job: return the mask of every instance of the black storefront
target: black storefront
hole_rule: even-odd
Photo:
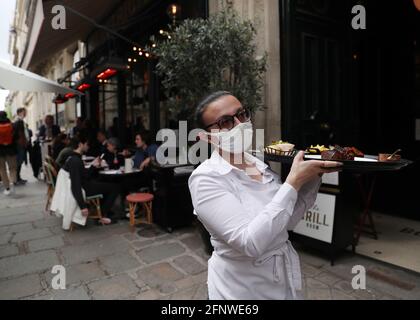
[[[190,18],[207,17],[208,11],[207,0],[193,2],[184,0],[176,1],[163,0],[159,1],[143,1],[144,6],[131,6],[117,10],[102,23],[117,32],[120,36],[115,36],[111,33],[97,28],[86,37],[87,54],[86,61],[86,80],[90,82],[91,86],[87,92],[83,108],[85,117],[90,119],[96,127],[105,130],[112,124],[112,119],[117,118],[118,136],[123,146],[133,146],[136,120],[141,115],[145,118],[144,127],[150,131],[153,138],[161,128],[168,128],[170,120],[180,120],[166,117],[164,107],[165,99],[160,80],[155,73],[157,59],[149,56],[146,49],[164,37],[159,30],[168,30],[168,25],[175,25],[184,19]],[[152,179],[149,191],[154,193],[153,210],[153,222],[170,232],[175,228],[188,225],[194,220],[192,204],[187,182],[192,170],[181,165],[170,166],[153,163],[150,169]],[[99,74],[108,68],[118,71],[105,82],[97,80]],[[170,11],[173,5],[177,6],[177,15],[173,16]],[[116,108],[110,110],[109,106],[113,102]],[[130,16],[121,15],[122,12],[130,12]],[[114,114],[109,118],[109,112]],[[135,8],[139,9],[131,12]]]
[[[420,159],[420,141],[416,139],[415,121],[420,117],[420,12],[416,9],[412,0],[397,1],[387,4],[382,1],[374,0],[355,1],[349,0],[338,1],[330,0],[304,1],[282,0],[280,16],[282,73],[282,136],[296,143],[298,147],[305,148],[312,144],[337,144],[356,147],[368,154],[391,153],[401,147],[403,157],[413,160]],[[372,202],[374,209],[413,219],[420,219],[418,202],[419,189],[414,187],[420,174],[420,167],[417,163],[397,174],[387,173],[378,175]],[[351,25],[353,5],[363,5],[366,10],[366,29],[354,30]]]
[[[125,128],[131,124],[135,124],[139,110],[145,111],[147,108],[147,120],[144,124],[154,135],[160,128],[168,127],[168,121],[161,122],[161,104],[165,97],[161,89],[161,83],[155,73],[156,59],[147,56],[144,48],[163,38],[159,30],[168,30],[168,26],[179,23],[182,19],[204,17],[208,17],[208,0],[192,1],[182,0],[174,1],[164,0],[158,1],[130,1],[123,1],[105,18],[99,23],[110,29],[106,31],[98,27],[88,34],[85,40],[87,51],[85,62],[85,80],[90,82],[91,86],[82,102],[82,117],[91,119],[97,128],[106,129],[112,125],[106,106],[112,98],[118,109],[114,113],[114,117],[118,118],[118,138],[126,143],[131,143],[133,133]],[[97,76],[100,72],[107,69],[110,64],[116,69],[117,73],[105,83],[98,82]],[[169,12],[172,5],[177,5],[177,12],[175,17]],[[143,49],[141,57],[139,48]],[[114,33],[118,33],[117,37]]]

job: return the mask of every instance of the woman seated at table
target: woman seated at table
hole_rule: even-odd
[[[149,131],[143,131],[136,134],[135,138],[136,150],[133,157],[133,167],[137,169],[143,170],[145,168],[150,164],[151,160],[155,158],[158,147],[153,141]],[[127,157],[131,154],[128,150],[124,150],[123,155]]]
[[[150,164],[151,160],[155,158],[158,147],[155,143],[152,142],[151,136],[148,131],[143,131],[136,134],[135,138],[136,150],[132,156],[133,162],[133,168],[141,170],[141,174],[138,174],[134,177],[126,179],[123,184],[123,190],[126,194],[137,191],[143,187],[150,187],[151,181],[150,173],[147,169]],[[123,154],[125,157],[129,157],[131,153],[127,150],[123,150]]]
[[[98,157],[87,170],[82,160],[82,155],[87,152],[89,147],[87,139],[84,137],[74,137],[70,144],[73,149],[73,153],[69,156],[62,169],[63,169],[69,173],[71,182],[71,191],[77,203],[81,210],[83,215],[88,216],[88,208],[83,196],[82,190],[84,190],[87,196],[100,194],[104,197],[101,203],[101,209],[103,217],[100,222],[104,224],[110,224],[112,219],[108,218],[113,215],[111,209],[120,192],[118,185],[111,183],[100,182],[93,179],[96,172],[100,167],[100,161]]]
[[[106,152],[104,153],[103,160],[105,160],[107,164],[110,169],[118,169],[123,166],[124,166],[124,157],[122,154],[118,153],[119,144],[119,140],[118,139],[113,137],[113,138],[108,139],[106,147]]]

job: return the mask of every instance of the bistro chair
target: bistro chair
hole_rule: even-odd
[[[153,194],[149,193],[135,193],[127,195],[126,199],[129,205],[129,209],[130,221],[131,231],[134,232],[136,224],[143,223],[152,224],[152,202],[154,198]],[[145,211],[146,215],[146,221],[141,221],[141,219],[136,219],[135,214],[138,204],[142,205],[142,207]]]
[[[97,194],[99,195],[94,195],[86,197],[85,201],[88,205],[89,214],[87,218],[89,219],[93,219],[100,220],[103,218],[101,209],[100,202],[103,197],[101,194]],[[70,231],[73,231],[74,227],[74,223],[72,222],[70,227]]]
[[[43,167],[44,167],[45,175],[46,182],[48,187],[47,190],[47,199],[46,204],[45,211],[49,211],[52,199],[54,194],[56,181],[57,177],[57,171],[51,164],[46,161],[45,160]]]
[[[57,172],[59,171],[59,167],[55,160],[50,156],[49,155],[45,155],[45,161],[54,167]]]

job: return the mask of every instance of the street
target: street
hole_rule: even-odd
[[[134,234],[130,232],[128,220],[104,227],[91,223],[85,227],[78,227],[72,232],[62,231],[61,226],[61,219],[44,212],[46,187],[44,183],[31,178],[30,172],[25,166],[23,177],[29,180],[27,184],[16,188],[16,194],[10,198],[0,195],[0,299],[150,299],[207,299],[207,261],[209,257],[205,252],[203,243],[198,232],[194,226],[175,230],[171,235],[155,226],[140,226]],[[408,272],[359,256],[345,253],[337,259],[335,266],[330,266],[329,261],[305,250],[296,245],[301,258],[304,294],[306,299],[335,299],[342,300],[365,299],[420,299],[420,275]],[[351,270],[356,264],[366,267],[366,290],[354,290],[351,285],[353,275]],[[66,271],[66,290],[52,289],[51,283],[54,276],[51,269],[56,265],[63,265]]]

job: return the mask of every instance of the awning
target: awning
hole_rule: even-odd
[[[56,82],[40,76],[34,73],[28,71],[6,63],[0,61],[0,89],[16,91],[44,92],[50,92],[60,94],[73,93],[78,95],[82,95],[82,93],[76,90],[71,89],[61,85]]]
[[[52,0],[38,0],[37,6],[34,14],[33,27],[29,36],[30,41],[22,64],[22,68],[27,69],[31,69],[50,56],[78,41],[85,39],[90,32],[96,27],[90,22],[71,12],[66,9],[66,29],[60,29],[56,30],[52,28],[52,20],[56,14],[51,13],[54,5],[63,5],[71,8],[99,23],[116,9],[116,7],[123,1],[119,0],[93,1],[81,0],[66,0],[62,1]]]

